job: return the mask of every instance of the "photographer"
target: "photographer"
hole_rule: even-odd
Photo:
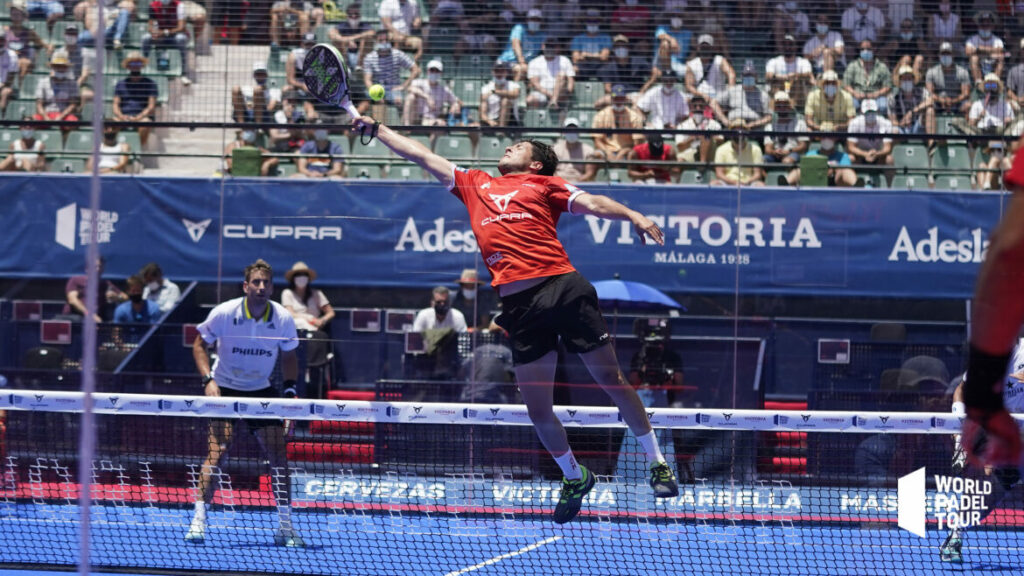
[[[683,365],[680,355],[668,347],[671,335],[671,329],[667,318],[639,318],[634,323],[634,332],[643,343],[641,349],[632,357],[629,375],[630,383],[636,388],[641,399],[647,407],[682,407],[682,387],[684,382]]]

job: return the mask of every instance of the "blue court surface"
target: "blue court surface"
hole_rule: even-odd
[[[937,551],[945,535],[934,530],[924,539],[890,527],[880,528],[857,525],[802,526],[789,524],[707,525],[693,519],[657,524],[587,520],[560,526],[539,519],[470,518],[297,511],[294,522],[308,545],[300,550],[273,546],[274,513],[250,510],[212,513],[205,543],[198,545],[182,541],[191,513],[185,509],[98,507],[94,519],[93,561],[97,572],[139,573],[172,571],[179,574],[202,571],[403,576],[443,576],[515,574],[521,576],[577,573],[608,576],[648,574],[801,575],[939,574],[965,572],[973,574],[1024,574],[1024,555],[1019,531],[976,531],[965,538],[964,564],[952,565],[940,562]],[[72,567],[77,559],[77,508],[73,506],[18,504],[5,507],[0,515],[0,564],[22,568],[27,564]],[[49,574],[53,572],[0,571],[0,574]]]

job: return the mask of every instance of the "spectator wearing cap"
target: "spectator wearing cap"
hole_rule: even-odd
[[[235,86],[232,90],[232,101],[233,117],[236,123],[254,122],[261,123],[269,120],[280,105],[282,94],[280,88],[269,86],[269,76],[265,62],[259,61],[253,63],[253,85]]]
[[[452,308],[461,312],[466,320],[469,330],[489,330],[491,326],[492,312],[499,307],[494,290],[485,289],[486,283],[480,280],[477,270],[469,268],[463,270],[457,280],[458,289],[452,300]]]
[[[143,71],[148,61],[139,51],[132,51],[122,62],[122,67],[128,72],[128,76],[118,81],[114,89],[114,98],[112,108],[114,121],[123,122],[133,122],[142,123],[138,128],[141,145],[146,147],[151,129],[146,124],[155,120],[155,112],[157,104],[158,88],[155,82],[150,78],[144,75]]]
[[[841,27],[846,38],[852,39],[851,45],[856,46],[865,40],[876,42],[884,38],[885,34],[886,22],[885,14],[866,0],[853,0],[850,7],[843,12],[841,18]]]
[[[10,15],[10,23],[5,29],[6,45],[15,51],[18,55],[19,75],[19,88],[23,78],[33,70],[36,51],[44,48],[51,55],[54,49],[53,45],[46,43],[34,29],[24,25],[27,18],[27,9],[25,0],[15,0],[9,5]]]
[[[702,0],[699,4],[689,3],[687,10],[690,15],[689,21],[695,23],[693,34],[698,40],[699,46],[699,38],[704,35],[712,36],[716,51],[726,57],[729,53],[729,47],[728,36],[725,30],[726,19],[720,6],[721,3],[707,0]],[[733,14],[740,14],[751,9],[745,9],[741,6],[752,6],[752,3],[743,2]],[[736,26],[736,22],[728,22],[731,29]]]
[[[503,62],[511,63],[513,67],[514,79],[519,81],[526,76],[529,62],[541,54],[542,46],[547,36],[544,26],[544,21],[542,13],[539,9],[530,9],[527,13],[527,20],[525,24],[517,23],[511,29],[507,46],[498,59]]]
[[[968,58],[972,80],[978,88],[985,81],[984,77],[990,72],[1001,78],[1004,70],[1004,44],[1002,39],[995,35],[996,18],[992,12],[984,11],[976,15],[977,33],[966,40],[965,53]]]
[[[599,162],[605,159],[604,154],[596,149],[588,143],[582,140],[580,132],[563,132],[561,136],[552,147],[559,161],[554,175],[573,183],[594,181],[600,168]],[[579,120],[574,117],[568,117],[562,125],[566,128],[581,128]]]
[[[892,155],[893,141],[890,135],[894,133],[893,124],[879,112],[879,108],[876,101],[871,99],[864,99],[861,104],[861,114],[852,120],[847,131],[851,134],[846,140],[846,148],[855,164],[865,164],[887,166],[894,164]],[[867,134],[876,134],[881,137],[863,136]]]
[[[520,83],[511,79],[512,68],[510,63],[500,61],[496,61],[492,67],[492,80],[481,88],[479,115],[481,124],[488,127],[506,126],[518,123],[518,111],[516,105],[522,88]]]
[[[757,85],[757,73],[753,64],[748,62],[744,67],[739,85],[730,86],[719,95],[718,103],[723,110],[730,125],[736,120],[742,121],[742,127],[746,130],[760,130],[771,121],[771,110],[770,97],[766,91]]]
[[[645,66],[639,59],[632,57],[629,38],[620,34],[613,38],[613,58],[599,70],[598,77],[604,84],[604,95],[594,103],[595,108],[602,109],[610,104],[612,99],[612,88],[617,85],[621,85],[632,100],[648,90],[655,80],[654,76],[649,66]]]
[[[966,127],[960,122],[954,121],[953,126],[968,134],[1002,134],[1013,125],[1016,115],[1010,103],[1005,99],[1002,83],[997,75],[989,72],[985,77],[982,85],[984,97],[973,102],[968,112]]]
[[[0,34],[0,118],[6,114],[6,109],[9,101],[17,96],[20,83],[18,55],[15,51],[8,46],[6,36]]]
[[[527,105],[534,108],[540,108],[565,109],[571,104],[575,87],[575,68],[571,60],[563,54],[564,50],[562,42],[555,38],[549,36],[542,45],[542,54],[529,62],[527,76],[530,88],[527,98]]]
[[[64,49],[55,50],[50,59],[50,75],[41,80],[37,86],[35,95],[36,103],[36,109],[35,120],[67,121],[73,122],[79,119],[77,115],[79,109],[80,97],[77,80],[70,68],[70,62]],[[74,129],[70,127],[60,127],[65,138]]]
[[[385,29],[379,29],[377,35],[374,50],[365,57],[363,63],[363,79],[365,88],[377,83],[381,84],[385,89],[385,98],[382,102],[403,109],[405,98],[405,94],[409,86],[420,74],[420,70],[414,59],[404,52],[395,48],[390,40],[390,33]],[[383,118],[383,109],[377,104],[376,117]],[[408,71],[408,77],[403,81],[401,76],[403,71]],[[359,107],[363,112],[369,104],[365,102]]]
[[[715,40],[711,34],[703,34],[698,37],[695,57],[688,61],[686,66],[685,81],[686,91],[690,94],[702,93],[706,95],[710,102],[717,100],[718,96],[736,83],[736,74],[729,61],[720,51],[715,48]]]
[[[815,25],[814,34],[803,44],[803,54],[812,64],[816,76],[827,70],[837,70],[837,64],[839,69],[845,69],[846,61],[844,40],[840,31],[831,29],[828,15],[824,12],[819,12],[815,18]]]
[[[965,114],[970,105],[969,97],[972,85],[969,71],[955,62],[953,45],[949,42],[944,42],[940,45],[938,63],[926,72],[926,88],[933,98],[936,114]]]
[[[810,19],[806,12],[802,10],[799,2],[795,0],[786,0],[775,5],[772,28],[776,51],[786,54],[787,37],[792,37],[791,42],[795,44],[797,38],[806,38],[810,36]]]
[[[808,133],[805,121],[797,114],[789,94],[784,91],[779,91],[774,94],[773,100],[774,118],[772,122],[765,127],[765,144],[764,159],[766,164],[781,164],[791,168],[785,177],[786,184],[795,185],[799,183],[799,173],[796,169],[801,156],[807,152],[809,147],[809,135],[799,135],[772,136],[773,132]],[[782,182],[768,182],[772,185]]]
[[[378,10],[381,26],[388,31],[392,42],[396,47],[412,51],[414,60],[418,63],[423,53],[423,40],[421,36],[422,21],[420,15],[420,9],[419,0],[382,0]]]
[[[978,190],[987,190],[998,189],[1002,173],[1011,169],[1012,165],[1006,150],[1006,143],[1000,140],[991,140],[976,154],[980,156],[976,160],[977,171],[975,175]]]
[[[939,0],[936,10],[928,19],[928,41],[932,43],[932,48],[947,43],[957,47],[963,46],[963,38],[960,15],[952,10],[951,0]]]
[[[155,0],[150,3],[150,18],[148,22],[148,32],[142,37],[142,52],[148,57],[153,46],[160,48],[167,47],[176,47],[180,53],[182,65],[182,74],[181,81],[184,86],[189,86],[192,81],[188,47],[189,39],[184,10],[178,10],[181,6],[178,0]]]
[[[357,71],[363,67],[363,59],[368,52],[376,34],[369,23],[361,19],[361,3],[357,0],[351,2],[346,9],[346,18],[328,29],[328,40],[346,57],[350,70]]]
[[[863,100],[875,100],[880,111],[885,115],[887,104],[887,97],[891,90],[892,80],[890,70],[885,63],[875,58],[873,43],[869,40],[861,40],[859,57],[848,65],[844,74],[844,88],[853,98],[855,108],[860,106]]]
[[[679,90],[675,71],[669,68],[662,72],[654,74],[659,76],[657,84],[642,95],[637,101],[637,106],[646,116],[646,127],[650,129],[672,129],[683,122],[689,115],[689,108],[683,93]]]
[[[713,148],[723,141],[722,137],[711,134],[722,130],[722,126],[715,118],[712,110],[703,94],[696,94],[691,97],[689,104],[689,117],[679,125],[677,129],[699,133],[677,134],[675,138],[675,143],[677,151],[677,160],[681,162],[707,164],[713,157]]]
[[[105,17],[106,28],[103,34],[107,48],[121,49],[132,16],[137,8],[132,0],[121,0],[117,2],[105,2]],[[95,47],[95,40],[100,36],[98,8],[97,0],[83,0],[75,5],[73,11],[74,18],[82,24],[83,28],[78,35],[78,42],[89,47]],[[111,4],[116,4],[117,8],[116,12],[112,10]]]
[[[807,94],[813,83],[813,68],[810,61],[800,55],[800,50],[795,37],[790,34],[786,34],[781,43],[783,53],[767,61],[765,70],[766,74],[765,79],[771,92],[785,91],[789,94],[795,106],[800,107],[805,103]]]
[[[306,92],[306,88],[303,78],[303,66],[306,54],[316,43],[315,33],[309,32],[302,37],[300,45],[290,50],[287,56],[285,64],[285,90],[292,93],[293,97],[300,100],[305,100],[310,98]]]
[[[897,88],[889,97],[888,107],[890,120],[898,133],[903,134],[936,134],[936,122],[932,97],[925,86],[917,82],[918,77],[910,66],[904,66],[897,70],[898,81]]]
[[[856,186],[858,178],[856,173],[852,166],[852,161],[849,155],[838,146],[836,140],[833,136],[825,134],[814,134],[813,139],[819,143],[819,147],[808,152],[808,156],[820,155],[826,157],[828,166],[827,181],[829,186],[852,187]],[[830,133],[837,130],[830,122],[826,122],[821,125],[821,132]],[[797,183],[799,183],[801,169],[797,168]]]
[[[632,148],[643,139],[641,134],[624,132],[612,133],[599,132],[606,129],[630,129],[641,130],[644,125],[644,118],[642,113],[631,105],[624,86],[615,84],[612,89],[611,105],[606,107],[595,114],[592,126],[597,131],[594,135],[595,146],[610,160],[624,160]]]
[[[754,140],[743,133],[744,124],[742,119],[733,119],[729,125],[729,129],[737,132],[727,138],[725,142],[716,149],[714,160],[715,166],[715,177],[712,181],[712,185],[731,186],[764,186],[765,173],[762,167],[763,161],[763,156],[761,148]]]
[[[856,113],[852,96],[845,90],[841,88],[839,78],[835,71],[830,70],[823,73],[821,77],[820,88],[812,92],[808,97],[805,107],[805,120],[810,130],[819,130],[822,123],[829,122],[836,131],[845,131],[850,121],[855,117]]]
[[[311,30],[310,23],[310,14],[304,9],[303,2],[296,2],[294,6],[289,0],[279,0],[272,3],[270,14],[270,25],[269,32],[272,51],[282,46],[297,46],[305,34]]]
[[[293,98],[292,93],[284,93],[282,99],[281,108],[274,113],[274,123],[281,125],[293,125],[287,128],[276,127],[269,130],[269,146],[271,151],[275,153],[295,153],[300,149],[307,139],[306,131],[303,125],[316,121],[318,116],[308,100],[300,102]]]
[[[297,171],[292,177],[299,178],[319,178],[344,177],[346,172],[343,160],[344,153],[339,143],[329,139],[329,134],[325,125],[316,125],[313,131],[313,138],[305,142],[300,149],[296,163]]]
[[[601,30],[600,19],[600,11],[592,8],[587,10],[587,18],[585,26],[585,33],[573,37],[570,45],[571,57],[580,78],[585,79],[596,78],[599,68],[610,60],[613,45],[612,37]]]
[[[662,72],[672,70],[680,77],[685,76],[687,58],[692,40],[692,31],[684,26],[684,12],[678,8],[674,8],[668,12],[669,25],[660,24],[655,30],[654,37],[657,48],[655,64],[655,68]]]
[[[907,18],[902,21],[897,34],[893,35],[890,40],[880,51],[886,61],[895,63],[893,67],[894,75],[892,80],[893,86],[898,86],[898,70],[904,67],[910,67],[913,71],[917,78],[923,78],[924,72],[924,55],[927,50],[927,43],[915,31],[915,25],[913,20]]]
[[[79,43],[79,30],[77,24],[70,23],[65,26],[64,35],[64,49],[67,53],[71,68],[79,86],[80,96],[80,104],[83,109],[85,105],[92,100],[93,92],[90,82],[91,70],[84,57],[82,49]]]
[[[427,73],[426,78],[420,78],[415,80],[410,84],[403,114],[403,121],[406,125],[445,126],[449,117],[460,118],[463,104],[443,80],[443,62],[435,59],[427,63]]]
[[[665,143],[662,134],[654,133],[649,136],[646,142],[635,145],[628,153],[627,158],[631,162],[627,167],[628,173],[632,181],[653,184],[667,184],[672,182],[674,177],[679,173],[678,167],[659,164],[642,164],[646,161],[655,162],[675,162],[675,156],[673,146]]]

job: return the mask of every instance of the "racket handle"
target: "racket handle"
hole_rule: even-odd
[[[354,118],[358,118],[362,116],[358,111],[354,105],[350,100],[346,100],[346,101],[342,103],[343,108]]]

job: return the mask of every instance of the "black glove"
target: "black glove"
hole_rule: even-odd
[[[285,380],[283,383],[282,397],[287,399],[296,398],[298,397],[295,380]]]

